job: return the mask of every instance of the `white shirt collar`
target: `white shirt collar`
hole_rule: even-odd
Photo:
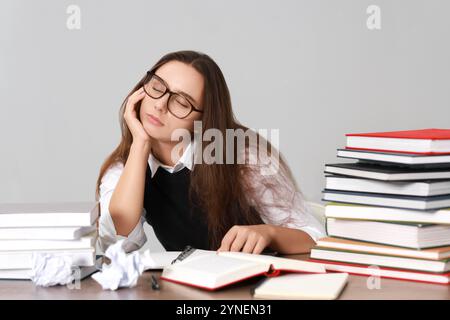
[[[159,167],[161,167],[170,173],[174,173],[179,171],[186,167],[190,170],[192,170],[193,162],[193,155],[194,157],[193,149],[195,149],[196,144],[194,139],[193,143],[192,140],[187,146],[182,155],[178,161],[173,167],[162,164],[159,160],[154,157],[152,153],[150,154],[148,162],[151,171],[151,175],[152,179]]]

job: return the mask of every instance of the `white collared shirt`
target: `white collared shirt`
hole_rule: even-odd
[[[304,231],[315,241],[326,235],[324,227],[311,213],[301,193],[295,191],[286,177],[278,175],[279,179],[272,177],[265,177],[260,175],[256,169],[254,174],[250,177],[251,183],[258,198],[263,200],[264,208],[259,208],[261,212],[265,212],[261,216],[263,223],[283,226]],[[101,214],[99,220],[99,236],[98,240],[101,250],[105,251],[109,245],[113,244],[119,240],[124,239],[123,247],[126,252],[137,250],[143,246],[147,240],[143,227],[145,220],[146,211],[144,207],[141,214],[140,221],[127,237],[123,236],[117,234],[113,221],[109,212],[109,205],[111,197],[120,177],[124,167],[122,163],[118,162],[110,167],[105,173],[102,178],[99,190],[99,198]],[[173,167],[164,165],[151,154],[149,157],[148,163],[151,170],[152,178],[156,172],[160,167],[168,172],[173,173],[180,171],[185,167],[192,171],[194,155],[193,150],[198,146],[194,142],[189,144],[178,161]],[[277,184],[276,192],[263,187],[262,179],[269,179]],[[290,206],[282,208],[278,204],[280,197],[285,197],[289,200]]]

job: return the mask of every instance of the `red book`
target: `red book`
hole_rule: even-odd
[[[325,269],[322,265],[314,263],[286,258],[263,255],[250,254],[241,252],[226,252],[204,251],[204,254],[192,255],[181,261],[165,267],[161,276],[162,280],[168,281],[191,286],[206,290],[217,290],[222,288],[247,279],[264,275],[271,277],[278,276],[282,273],[325,273]]]
[[[386,152],[420,154],[433,155],[450,154],[450,129],[422,129],[420,130],[414,130],[368,133],[358,133],[346,134],[347,140],[346,149],[363,150]]]
[[[371,266],[359,264],[338,262],[325,260],[310,259],[307,261],[318,263],[325,266],[327,271],[338,272],[344,272],[356,275],[365,276],[378,276],[384,278],[389,278],[399,280],[405,280],[419,282],[448,285],[450,284],[450,272],[444,273],[421,272],[409,270],[384,267]]]

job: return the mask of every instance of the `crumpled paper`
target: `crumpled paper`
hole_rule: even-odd
[[[34,284],[38,286],[43,286],[45,287],[57,285],[65,285],[73,282],[74,278],[72,270],[72,257],[63,255],[57,256],[46,253],[39,253],[35,252],[32,256],[32,267],[30,277]]]
[[[100,284],[104,290],[108,289],[111,290],[115,290],[121,287],[133,287],[137,284],[137,280],[144,270],[144,263],[138,251],[135,251],[129,254],[125,253],[122,246],[124,240],[120,240],[107,248],[104,256],[110,259],[110,264],[103,263],[102,267],[102,271],[96,273],[92,275],[92,278]]]

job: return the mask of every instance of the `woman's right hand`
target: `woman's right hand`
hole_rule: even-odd
[[[136,104],[144,98],[145,93],[142,87],[135,91],[127,100],[124,114],[124,118],[129,129],[133,137],[133,143],[138,143],[146,145],[150,145],[150,137],[145,130],[142,124],[139,120],[137,116],[136,108]]]

